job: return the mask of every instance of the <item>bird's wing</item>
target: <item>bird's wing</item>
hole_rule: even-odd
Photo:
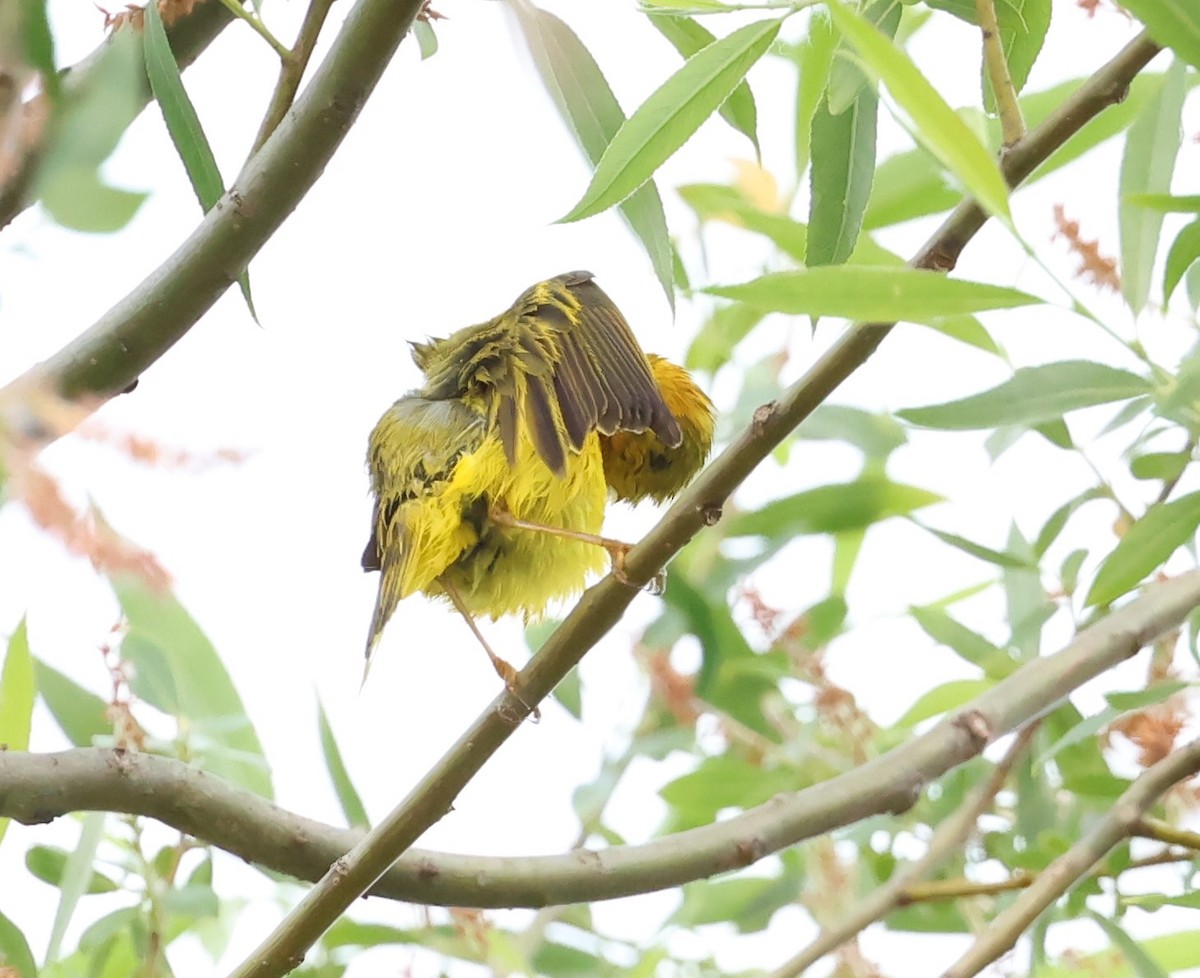
[[[458,461],[478,449],[485,436],[484,419],[457,400],[431,401],[411,394],[397,401],[380,420],[370,438],[368,460],[374,503],[371,534],[361,559],[364,571],[381,570],[379,592],[368,638],[368,654],[400,599],[430,584],[478,538],[478,528],[468,518],[465,499],[451,498],[450,487]]]
[[[681,432],[653,377],[646,358],[623,315],[594,281],[590,272],[566,273],[533,286],[520,296],[511,308],[491,321],[462,330],[446,339],[413,348],[415,357],[428,376],[428,396],[461,396],[482,406],[502,441],[510,463],[514,463],[520,427],[526,425],[539,455],[555,473],[564,472],[567,451],[580,451],[589,432],[654,431],[669,447],[680,444]]]

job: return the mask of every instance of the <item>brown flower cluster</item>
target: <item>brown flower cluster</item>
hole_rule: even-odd
[[[1051,239],[1063,237],[1081,262],[1076,274],[1083,277],[1099,287],[1119,292],[1121,285],[1116,260],[1101,254],[1098,241],[1087,241],[1081,237],[1079,222],[1067,218],[1064,207],[1057,203],[1054,207],[1054,217],[1057,230]]]

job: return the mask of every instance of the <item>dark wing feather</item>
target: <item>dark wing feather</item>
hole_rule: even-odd
[[[587,272],[570,272],[531,287],[506,312],[487,322],[466,328],[445,339],[414,347],[414,357],[427,376],[422,395],[430,399],[460,399],[485,415],[503,443],[510,464],[515,464],[520,425],[525,425],[540,457],[558,474],[564,473],[568,450],[578,452],[593,429],[609,436],[617,431],[654,432],[669,448],[680,445],[681,429],[663,399],[644,354],[624,317]]]

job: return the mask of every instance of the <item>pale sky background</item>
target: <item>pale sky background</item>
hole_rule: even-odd
[[[584,189],[589,171],[534,73],[505,4],[442,0],[438,55],[423,63],[407,41],[323,178],[250,267],[261,330],[232,291],[137,387],[102,410],[103,423],[203,454],[225,447],[252,452],[248,461],[198,475],[140,467],[109,448],[70,437],[50,448],[44,459],[76,502],[93,498],[120,531],[157,554],[175,578],[177,594],[220,651],[268,753],[280,805],[340,824],[316,740],[315,691],[319,689],[353,776],[373,819],[385,814],[497,692],[497,677],[455,613],[413,598],[399,608],[361,695],[361,649],[377,580],[358,569],[369,513],[363,458],[366,436],[379,413],[416,381],[405,343],[495,315],[532,282],[572,268],[589,268],[626,314],[647,349],[680,357],[705,314],[704,304],[681,301],[674,323],[644,254],[613,212],[574,225],[552,225]],[[67,343],[149,273],[192,229],[200,212],[154,106],[132,128],[107,168],[113,182],[152,193],[131,226],[116,236],[73,235],[33,209],[0,236],[0,383]],[[627,619],[584,663],[585,724],[549,705],[540,725],[525,724],[420,845],[490,855],[558,852],[573,842],[570,790],[621,748],[646,694],[628,647],[656,601],[639,595]],[[849,598],[857,626],[829,652],[829,669],[881,723],[896,719],[933,680],[968,673],[901,617],[905,609],[991,576],[989,567],[938,546],[911,525],[894,522],[872,531]],[[1013,516],[1029,535],[1089,472],[1031,437],[991,467],[976,435],[916,435],[889,467],[894,478],[938,490],[955,501],[924,513],[930,523],[999,547]],[[0,635],[27,613],[34,653],[103,695],[108,681],[96,650],[118,616],[105,584],[11,506],[0,511]],[[1018,365],[1087,355],[1134,367],[1062,308],[1064,297],[1001,230],[989,226],[969,248],[957,274],[1032,290],[1059,305],[987,318]],[[1007,376],[1003,364],[915,327],[901,327],[834,400],[890,410],[974,392]],[[240,166],[277,72],[273,53],[242,24],[232,25],[184,78],[228,181]],[[1063,243],[1048,244],[1055,201],[1115,254],[1118,141],[1071,169],[1014,198],[1018,228],[1065,278],[1075,266]],[[589,45],[628,113],[677,66],[677,56],[629,3],[548,3]],[[1029,89],[1088,73],[1134,34],[1130,23],[1108,8],[1091,21],[1070,2],[1055,0],[1056,22]],[[66,819],[51,828],[12,826],[0,853],[1,910],[25,929],[41,956],[56,893],[25,874],[18,857],[32,841],[70,845],[76,829]],[[665,167],[658,178],[673,234],[687,238],[694,222],[672,188],[683,183],[727,180],[752,150],[744,138],[714,119]],[[953,21],[921,32],[912,52],[953,105],[978,102],[976,34]],[[753,578],[769,601],[794,612],[825,596],[829,543],[805,538]],[[753,70],[764,162],[790,187],[792,67],[768,58]],[[784,473],[760,473],[739,498],[744,504],[855,475],[857,455],[820,443],[801,443]],[[799,911],[787,909],[767,934],[729,942],[719,928],[677,939],[678,951],[710,940],[728,967],[777,963],[798,949],[812,930]],[[636,764],[611,807],[613,824],[633,841],[649,837],[664,811],[655,789],[688,767],[682,757],[661,767]],[[962,944],[873,931],[862,944],[892,975],[923,975],[951,961]],[[75,62],[102,40],[101,18],[86,0],[52,0],[60,62]],[[649,934],[677,900],[670,892],[598,906],[596,923],[633,936]],[[758,272],[764,252],[747,236],[726,233],[711,251],[712,285],[742,281]],[[814,342],[805,323],[768,324],[748,362],[790,335],[795,375],[837,334],[825,323]],[[279,913],[269,899],[258,899],[239,920],[225,968],[250,950]],[[228,859],[218,865],[218,890],[269,897],[271,884]],[[1096,505],[1082,512],[1062,553],[1081,540],[1104,540],[1114,513]],[[279,37],[290,39],[304,5],[267,3],[263,15]],[[170,957],[180,978],[214,973],[206,956],[182,942]],[[512,621],[486,627],[500,653],[523,662],[521,630]],[[937,222],[920,222],[888,233],[883,242],[908,255]],[[655,518],[651,509],[613,516],[609,531],[632,539]],[[412,909],[376,901],[354,912],[403,925],[417,922]],[[351,973],[392,974],[409,952],[377,951]],[[1080,290],[1117,330],[1130,330],[1120,303]],[[34,749],[65,746],[50,717],[35,716]],[[881,120],[880,157],[908,142],[886,112]],[[976,602],[972,622],[998,638],[995,602]],[[1195,172],[1200,148],[1186,140],[1177,173]],[[1148,501],[1156,487],[1126,486],[1128,503]],[[718,376],[713,393],[727,407],[731,378]],[[1136,689],[1141,661],[1120,675]],[[1099,932],[1079,928],[1079,940],[1096,947]],[[1200,128],[1193,98],[1185,132]],[[416,974],[436,974],[436,960],[422,960]],[[1156,347],[1166,363],[1183,351]],[[332,29],[350,6],[335,5]]]

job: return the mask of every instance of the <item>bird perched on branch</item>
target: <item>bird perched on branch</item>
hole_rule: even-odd
[[[437,340],[412,344],[412,357],[425,376],[424,385],[395,401],[370,434],[368,460],[374,503],[371,534],[361,561],[365,571],[382,571],[366,649],[367,662],[399,601],[417,591],[448,599],[463,615],[510,689],[516,671],[490,649],[474,619],[520,613],[528,620],[539,616],[551,601],[581,591],[588,573],[602,569],[606,549],[620,578],[627,544],[600,536],[608,493],[632,503],[647,498],[662,502],[677,494],[704,464],[713,440],[713,406],[685,369],[662,358],[644,355],[624,317],[587,271],[563,274],[529,288],[504,314]]]

